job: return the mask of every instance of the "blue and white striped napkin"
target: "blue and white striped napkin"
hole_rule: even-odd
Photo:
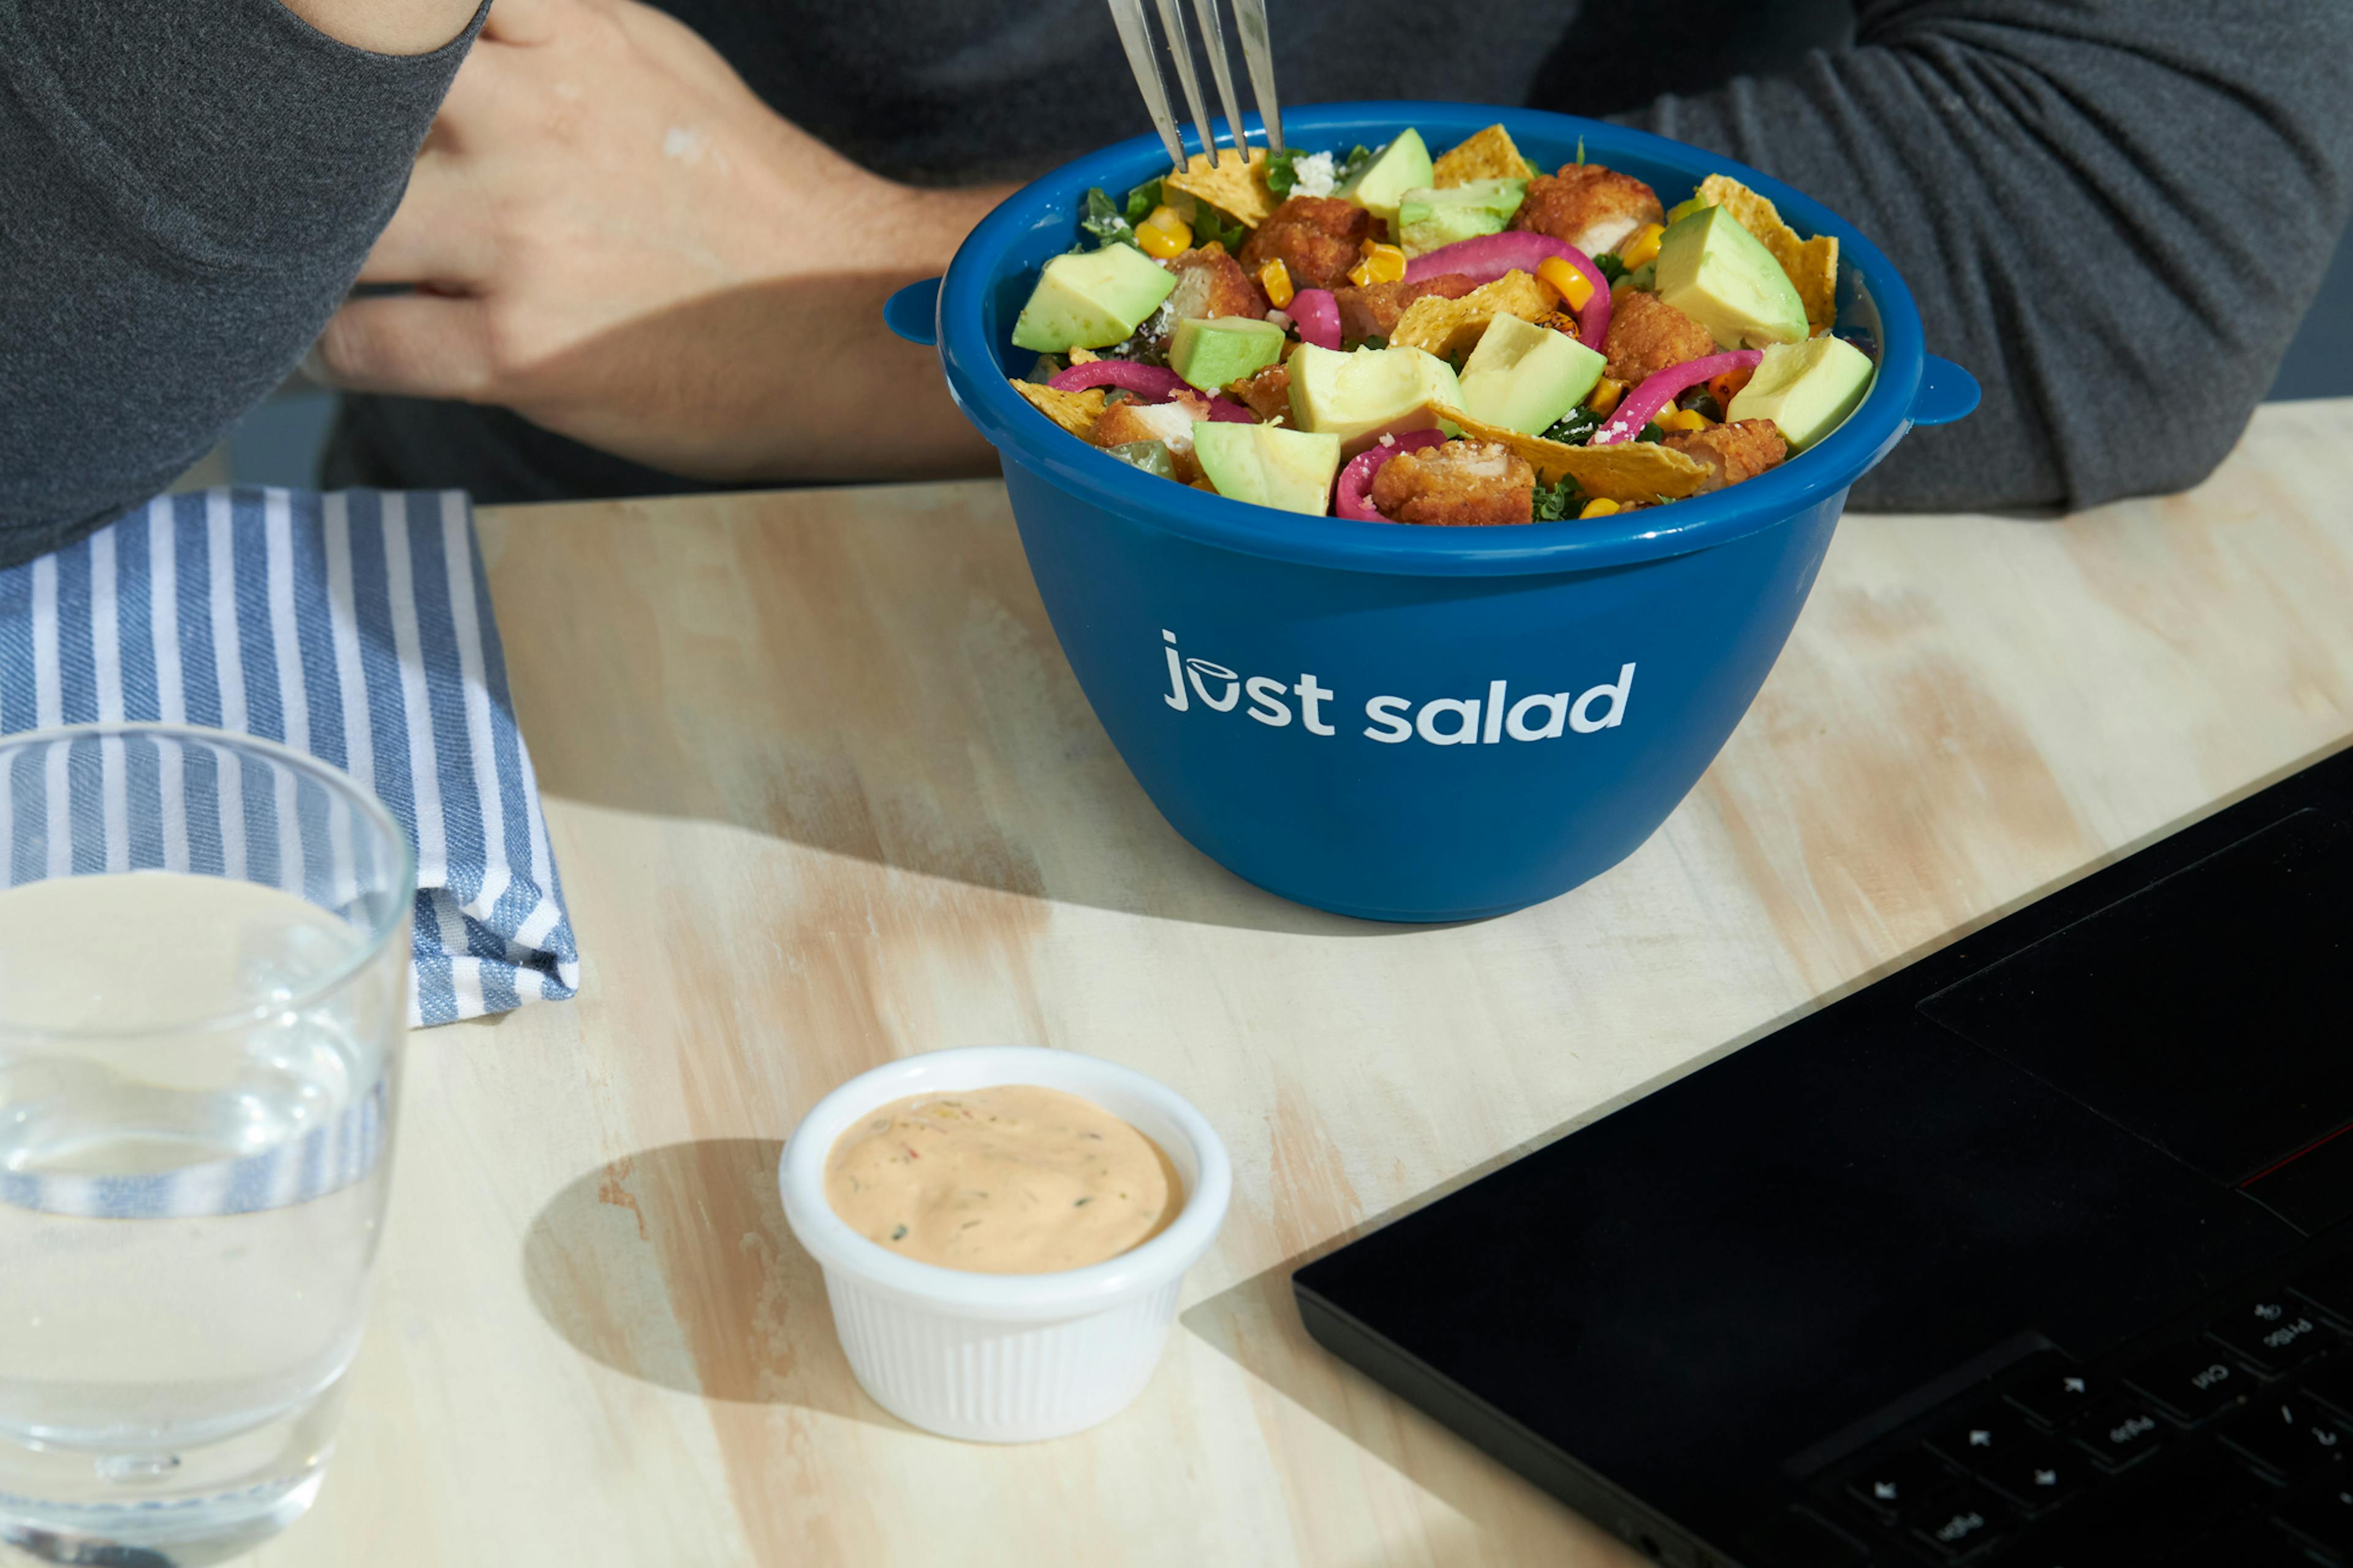
[[[71,546],[0,574],[0,734],[78,723],[150,720],[221,729],[282,742],[345,771],[373,790],[411,837],[418,859],[411,1024],[441,1024],[576,994],[581,970],[528,754],[512,712],[503,655],[463,493],[308,492],[243,488],[164,497]]]

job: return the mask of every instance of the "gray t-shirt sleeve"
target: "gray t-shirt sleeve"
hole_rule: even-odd
[[[1816,54],[1790,75],[1739,79],[1707,95],[1665,98],[1621,120],[1736,157],[1816,196],[1855,224],[1893,258],[1918,299],[1930,349],[1971,369],[1987,394],[1980,410],[1956,426],[1917,431],[1855,489],[1856,506],[1911,510],[2094,504],[2123,496],[2181,489],[2206,476],[2237,439],[2319,284],[2353,197],[2353,5],[2304,0],[1861,0],[1853,47]]]
[[[482,18],[440,51],[396,58],[354,49],[320,34],[273,0],[0,0],[0,566],[69,542],[166,487],[293,367],[342,300],[401,196],[419,143]]]

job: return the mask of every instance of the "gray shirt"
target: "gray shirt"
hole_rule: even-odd
[[[56,548],[166,488],[290,372],[335,308],[401,195],[414,156],[473,33],[428,56],[395,58],[356,50],[318,33],[275,0],[0,0],[0,566]]]
[[[2353,195],[2353,5],[2277,0],[1681,0],[1673,7],[1500,0],[1352,0],[1346,6],[1274,4],[1280,73],[1289,100],[1395,97],[1533,104],[1627,120],[1755,164],[1816,195],[1877,239],[1914,286],[1932,348],[1977,372],[1988,401],[1961,425],[1917,433],[1857,489],[1856,505],[1928,509],[2084,504],[2192,483],[2236,440],[2320,279]],[[164,485],[296,361],[357,269],[458,55],[392,61],[329,45],[267,0],[39,0],[0,1],[0,561],[17,559],[104,521]],[[781,111],[884,175],[934,184],[1028,174],[1138,129],[1142,117],[1099,0],[861,0],[860,5],[666,0]],[[487,500],[689,489],[693,484],[592,452],[495,409],[367,397],[347,406],[328,477],[338,481],[469,488]],[[1402,48],[1440,15],[1445,47]]]

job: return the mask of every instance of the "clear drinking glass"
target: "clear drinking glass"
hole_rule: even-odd
[[[340,1414],[340,1383],[357,1349],[386,1194],[399,1059],[406,1019],[414,861],[402,830],[348,775],[279,745],[203,730],[133,724],[50,731],[0,741],[0,1541],[48,1562],[151,1568],[210,1563],[246,1551],[300,1517],[318,1491]]]

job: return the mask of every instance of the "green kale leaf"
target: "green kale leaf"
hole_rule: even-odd
[[[1557,484],[1548,486],[1540,480],[1535,484],[1534,495],[1534,521],[1556,521],[1573,517],[1581,507],[1583,493],[1571,477],[1564,475]]]
[[[1116,242],[1138,247],[1132,225],[1108,195],[1099,188],[1090,188],[1086,194],[1079,223],[1080,230],[1095,240],[1095,249]],[[1090,248],[1082,243],[1073,249]]]
[[[1604,421],[1605,416],[1581,405],[1543,432],[1543,438],[1574,446],[1582,446]]]

